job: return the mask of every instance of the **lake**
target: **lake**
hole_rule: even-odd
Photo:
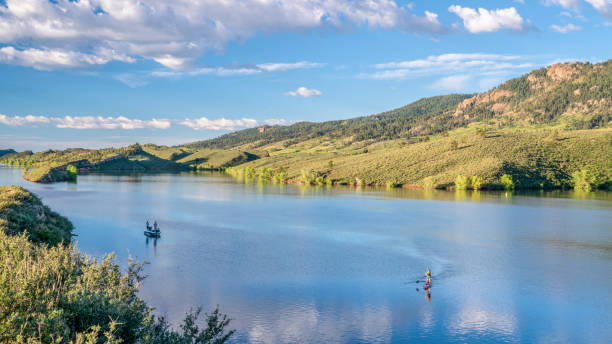
[[[422,342],[445,343],[480,342],[610,343],[612,339],[612,194],[604,192],[585,194],[558,191],[521,193],[367,189],[244,184],[221,174],[111,175],[79,175],[77,184],[38,185],[21,180],[21,170],[6,167],[0,168],[0,184],[19,184],[40,196],[51,208],[68,217],[75,225],[79,250],[97,257],[113,251],[124,265],[129,256],[149,262],[141,297],[176,324],[190,307],[203,306],[206,312],[217,305],[233,319],[231,326],[237,330],[233,343],[385,343]],[[160,240],[147,240],[143,234],[146,220],[157,220],[163,232]],[[428,266],[434,274],[430,298],[423,290],[421,281]]]

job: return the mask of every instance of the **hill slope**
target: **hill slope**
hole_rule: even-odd
[[[215,138],[174,147],[139,145],[118,149],[91,150],[75,149],[60,151],[8,153],[1,157],[3,162],[33,168],[24,177],[34,181],[56,181],[64,178],[67,164],[73,164],[83,171],[115,171],[144,172],[237,167],[230,171],[238,175],[263,175],[266,180],[277,174],[277,179],[298,182],[309,182],[317,179],[333,183],[352,183],[420,185],[432,183],[440,187],[450,186],[457,174],[478,175],[491,187],[499,186],[501,175],[512,175],[517,187],[568,187],[573,183],[572,174],[585,169],[593,186],[610,187],[612,179],[612,60],[600,64],[578,63],[556,64],[508,81],[489,91],[475,95],[455,94],[426,98],[397,109],[369,116],[317,123],[301,122],[286,126],[265,126],[238,131]],[[259,173],[244,168],[261,168]]]
[[[31,241],[39,243],[47,243],[53,245],[70,242],[73,225],[68,219],[47,208],[37,196],[18,186],[0,186],[0,231],[10,235],[15,235],[25,231]]]
[[[421,185],[433,182],[440,187],[450,186],[457,175],[479,175],[491,187],[499,186],[501,175],[508,174],[513,177],[517,187],[569,187],[573,184],[572,173],[584,169],[593,175],[593,185],[609,188],[612,177],[612,60],[600,64],[578,63],[558,64],[537,70],[518,78],[510,80],[487,92],[471,96],[460,95],[426,98],[400,109],[354,120],[317,123],[299,123],[292,126],[273,128],[260,133],[253,128],[195,144],[201,146],[220,146],[231,148],[228,144],[251,145],[270,151],[271,157],[252,162],[244,166],[271,169],[265,175],[286,172],[290,181],[312,181],[317,177],[334,182],[351,183]],[[300,131],[307,133],[298,139],[286,134]]]

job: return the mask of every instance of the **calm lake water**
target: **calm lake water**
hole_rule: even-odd
[[[220,174],[201,174],[122,176],[95,175],[79,176],[77,184],[40,185],[22,181],[20,169],[0,168],[0,184],[19,184],[40,195],[46,203],[75,223],[79,249],[97,257],[114,250],[122,264],[131,256],[150,262],[141,296],[176,323],[190,307],[202,305],[208,311],[217,305],[234,320],[231,324],[237,331],[233,342],[270,343],[336,343],[471,342],[612,343],[612,194],[606,193],[576,194],[572,192],[531,193],[525,194],[407,190],[384,190],[242,184]],[[155,242],[142,236],[146,219],[159,221],[164,236]],[[434,277],[430,300],[417,283],[429,265]]]

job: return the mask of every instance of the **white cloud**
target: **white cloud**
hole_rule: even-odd
[[[565,34],[572,31],[577,31],[581,30],[581,27],[570,23],[564,26],[560,26],[555,24],[551,25],[551,29],[552,29],[557,32],[564,34]]]
[[[284,72],[291,70],[313,68],[318,68],[327,65],[323,63],[304,61],[292,63],[266,63],[254,65],[241,65],[219,66],[210,66],[198,68],[190,71],[186,71],[174,70],[170,71],[166,70],[152,72],[148,75],[155,77],[178,77],[186,75],[212,75],[225,77],[226,76],[232,76],[251,75],[266,72]],[[123,80],[124,75],[119,75],[115,78],[129,85],[133,76],[129,74],[128,80]]]
[[[227,43],[232,41],[243,42],[257,33],[288,32],[304,32],[309,30],[364,25],[369,27],[418,33],[440,34],[445,32],[435,13],[426,11],[422,17],[411,12],[411,6],[399,6],[395,0],[279,0],[273,1],[251,0],[198,1],[188,0],[175,0],[171,2],[163,0],[53,0],[4,0],[0,6],[0,43],[22,53],[7,52],[6,56],[17,55],[22,57],[6,58],[1,62],[20,64],[42,69],[75,67],[79,68],[107,63],[113,60],[131,62],[139,58],[152,60],[171,69],[195,69],[195,62],[205,52],[212,49],[221,51]],[[54,54],[41,54],[42,50]]]
[[[468,83],[472,77],[469,75],[450,75],[452,76],[445,77],[440,79],[430,86],[433,88],[439,90],[450,91],[464,91],[468,88]]]
[[[202,117],[193,119],[187,118],[183,120],[175,120],[154,118],[149,120],[133,119],[122,116],[113,117],[93,116],[69,116],[59,117],[37,116],[28,115],[26,116],[8,116],[0,114],[0,124],[11,126],[26,126],[51,125],[57,128],[84,129],[120,129],[124,130],[145,129],[168,129],[172,127],[173,123],[189,127],[196,130],[233,130],[254,127],[262,124],[271,125],[288,125],[290,122],[284,119],[266,119],[260,122],[251,118],[234,119],[236,120],[222,118],[218,119],[210,119],[206,117]]]
[[[234,120],[227,119],[223,118],[219,119],[211,120],[206,117],[202,117],[197,119],[186,119],[178,123],[196,130],[234,130],[258,126],[258,122],[254,119],[249,118],[245,118]]]
[[[30,48],[22,50],[15,49],[14,47],[9,46],[0,48],[0,63],[12,64],[35,68],[41,70],[47,70],[69,68],[82,68],[94,65],[100,65],[105,64],[115,58],[111,55],[94,55],[56,49],[40,49]],[[116,57],[124,59],[126,62],[133,61],[126,57]]]
[[[305,61],[301,61],[294,63],[270,63],[258,64],[257,67],[262,70],[270,72],[279,71],[284,71],[296,69],[312,68],[316,68],[326,66],[322,63],[317,63]]]
[[[369,79],[403,79],[412,76],[425,76],[435,74],[440,74],[461,72],[480,73],[491,71],[502,71],[532,68],[533,64],[525,61],[524,57],[517,55],[483,54],[484,53],[450,53],[448,54],[436,55],[421,59],[402,61],[381,63],[373,66],[381,71],[370,73],[362,73],[359,77]]]
[[[291,96],[297,96],[305,98],[308,98],[322,95],[322,92],[316,89],[309,89],[305,87],[300,87],[297,89],[298,90],[285,92],[284,95]]]
[[[158,129],[165,129],[170,128],[171,124],[169,120],[163,119],[153,119],[148,121],[137,119],[130,119],[123,116],[114,117],[90,116],[76,117],[70,116],[66,116],[64,117],[57,117],[51,119],[57,128],[88,129],[122,129],[127,130],[147,128]]]
[[[584,0],[590,4],[604,17],[612,19],[612,0]]]
[[[89,129],[123,129],[127,130],[144,128],[161,129],[167,129],[171,127],[171,120],[163,119],[156,119],[148,120],[132,119],[122,116],[115,117],[89,116],[70,116],[58,117],[36,116],[29,115],[25,116],[12,116],[0,115],[0,123],[11,126],[19,126],[45,124],[51,124],[58,128]]]
[[[46,124],[50,122],[49,118],[42,116],[34,116],[30,115],[22,116],[12,116],[12,117],[0,114],[0,123],[11,126],[21,126],[29,124]]]
[[[451,5],[448,10],[457,15],[463,20],[464,26],[469,32],[473,33],[494,32],[503,29],[522,30],[525,28],[523,19],[514,7],[503,9],[489,10],[482,8],[475,9],[467,7],[463,7],[458,5]]]
[[[577,12],[581,3],[581,0],[546,0],[545,4],[548,5],[557,5],[567,9],[571,9]]]

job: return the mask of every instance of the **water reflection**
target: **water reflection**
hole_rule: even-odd
[[[75,224],[81,250],[95,256],[114,250],[123,263],[130,255],[149,262],[141,296],[177,324],[189,308],[200,305],[209,310],[219,303],[221,310],[230,315],[237,332],[235,341],[260,343],[321,342],[533,342],[555,340],[570,342],[606,342],[612,307],[610,270],[612,194],[597,192],[586,195],[560,191],[508,192],[426,190],[282,185],[258,183],[243,184],[216,172],[119,176],[92,175],[80,176],[77,184],[38,185],[21,181],[21,171],[0,168],[0,183],[24,185],[41,196],[55,210],[67,215]],[[155,219],[165,227],[163,239],[142,238],[145,219]],[[435,294],[415,289],[427,265],[434,271]],[[586,273],[590,283],[582,283]]]

